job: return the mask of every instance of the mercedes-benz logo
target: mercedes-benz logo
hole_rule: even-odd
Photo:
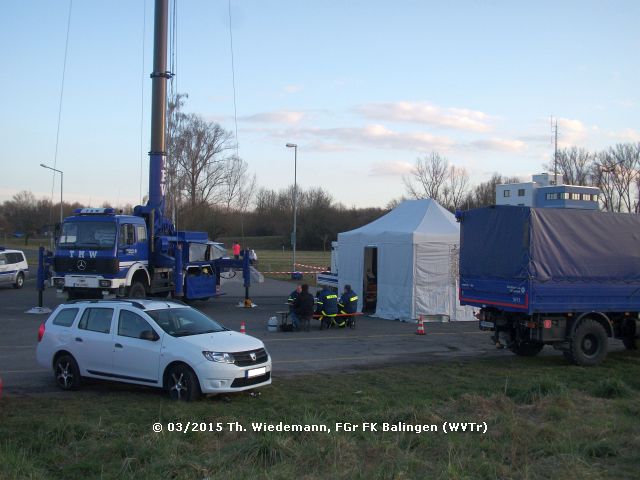
[[[251,352],[250,355],[251,360],[255,362],[257,358],[256,354],[255,352]]]
[[[87,265],[85,260],[80,260],[77,262],[77,266],[78,270],[83,271],[86,269]]]

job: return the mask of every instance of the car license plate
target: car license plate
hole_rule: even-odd
[[[266,367],[262,367],[258,368],[249,370],[246,371],[246,378],[250,378],[266,374]]]
[[[86,279],[78,279],[76,282],[76,286],[80,286],[83,287],[87,285],[87,283]]]

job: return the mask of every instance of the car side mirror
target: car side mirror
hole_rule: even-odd
[[[153,330],[146,330],[140,333],[140,339],[151,341],[156,341],[160,338],[158,334]]]

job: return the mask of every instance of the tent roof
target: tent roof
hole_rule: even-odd
[[[432,199],[423,199],[419,200],[406,200],[390,212],[378,219],[360,228],[339,234],[339,240],[347,240],[351,237],[376,236],[389,234],[394,236],[400,234],[412,234],[416,237],[425,238],[443,239],[447,237],[459,238],[459,225],[456,221],[454,215],[445,209]]]

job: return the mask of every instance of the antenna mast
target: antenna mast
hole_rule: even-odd
[[[554,146],[554,184],[558,186],[557,177],[557,173],[558,145],[558,131],[557,118],[554,118],[555,122],[554,129],[555,133]]]

